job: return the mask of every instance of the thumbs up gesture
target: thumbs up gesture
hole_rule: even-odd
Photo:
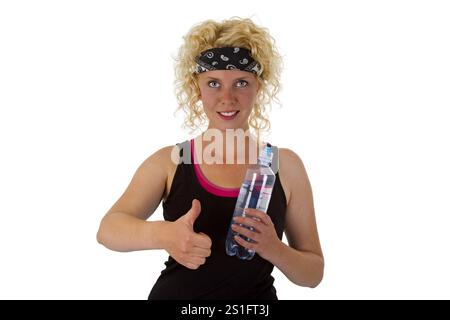
[[[201,211],[201,206],[199,200],[193,199],[191,209],[178,219],[168,225],[166,237],[167,239],[167,244],[164,249],[179,263],[190,269],[196,269],[201,265],[205,263],[207,257],[209,257],[211,253],[211,245],[212,243],[210,237],[203,233],[195,233],[193,226]]]

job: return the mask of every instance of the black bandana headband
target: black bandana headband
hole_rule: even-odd
[[[202,73],[207,71],[218,70],[240,70],[253,73],[258,76],[262,74],[261,66],[251,55],[250,50],[238,47],[222,47],[218,48],[211,48],[200,53],[195,59],[197,66],[195,67],[194,74]]]

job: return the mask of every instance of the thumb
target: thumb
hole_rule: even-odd
[[[184,215],[185,219],[186,223],[187,221],[193,228],[193,226],[201,211],[201,207],[200,203],[197,199],[193,199],[191,209]]]

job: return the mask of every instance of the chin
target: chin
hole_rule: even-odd
[[[213,124],[209,127],[214,128],[219,130],[234,129],[241,129],[245,131],[248,129],[248,126],[243,125],[245,124],[233,124],[229,123],[231,124],[217,124],[215,125]],[[247,129],[243,129],[246,128],[247,127]]]

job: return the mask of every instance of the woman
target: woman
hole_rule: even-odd
[[[207,122],[208,128],[194,139],[160,149],[143,162],[137,170],[128,187],[102,220],[97,236],[98,241],[109,249],[120,251],[164,249],[169,255],[166,265],[150,293],[149,299],[223,299],[236,298],[277,299],[272,270],[275,265],[294,283],[301,286],[316,287],[323,277],[324,262],[316,226],[311,187],[301,159],[290,149],[273,147],[275,156],[272,166],[276,179],[267,213],[253,209],[249,210],[244,217],[236,218],[233,230],[252,241],[247,241],[237,235],[234,240],[240,245],[257,253],[252,260],[241,260],[225,253],[225,241],[239,190],[248,166],[256,162],[251,156],[253,149],[260,150],[265,145],[260,140],[260,133],[270,125],[264,108],[275,98],[278,90],[281,59],[268,32],[248,19],[234,18],[220,22],[209,20],[193,27],[184,38],[184,43],[180,48],[176,67],[178,107],[187,113],[185,124],[193,129]],[[163,200],[164,221],[146,221],[159,205]],[[281,241],[284,231],[289,245]],[[243,143],[234,145],[236,136]]]

